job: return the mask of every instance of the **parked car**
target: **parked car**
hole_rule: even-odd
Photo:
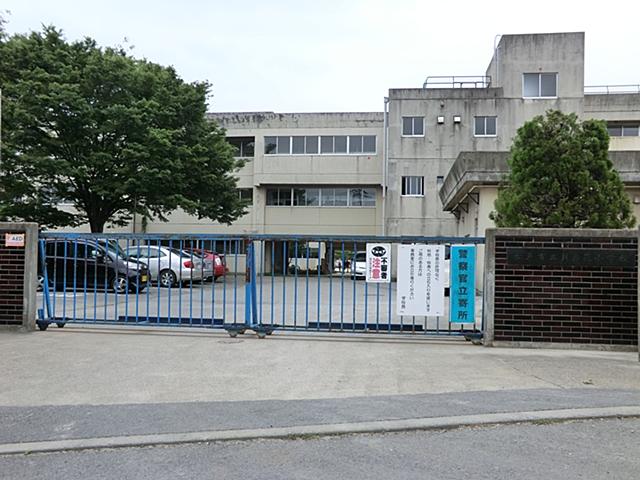
[[[350,262],[350,270],[352,279],[361,279],[366,277],[366,251],[357,251],[353,256]]]
[[[213,280],[214,282],[219,278],[225,275],[228,271],[224,255],[208,250],[196,248],[191,249],[187,247],[186,252],[192,252],[203,258],[205,262],[205,271],[206,273],[205,280]]]
[[[140,292],[146,288],[150,279],[148,267],[144,263],[130,260],[117,242],[113,241],[86,239],[62,240],[49,239],[44,242],[45,260],[40,257],[38,263],[38,290],[44,289],[45,273],[44,265],[46,265],[46,279],[50,287],[83,289],[88,288],[106,288],[122,294],[127,291]]]
[[[151,280],[163,287],[175,286],[179,283],[191,281],[202,281],[206,274],[203,260],[200,256],[177,248],[154,245],[140,245],[136,246],[130,246],[126,251],[126,255],[130,258],[135,259],[148,265]]]
[[[321,258],[326,254],[326,244],[323,242],[310,242],[306,244],[299,245],[297,249],[291,248],[290,253],[294,255],[288,260],[288,271],[292,274],[309,271],[310,272],[317,272],[322,266],[322,262]],[[297,252],[297,257],[295,256]]]

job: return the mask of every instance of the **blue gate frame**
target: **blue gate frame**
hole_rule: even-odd
[[[470,245],[485,244],[482,237],[265,235],[82,234],[77,233],[43,232],[39,242],[39,279],[42,291],[42,302],[36,325],[43,330],[53,323],[62,328],[66,323],[218,328],[225,329],[232,337],[250,330],[263,338],[277,329],[325,332],[378,333],[403,333],[478,337],[482,335],[485,321],[474,318],[473,325],[453,324],[443,318],[406,318],[393,313],[395,282],[371,284],[361,281],[354,257],[368,243]],[[218,282],[206,283],[205,276],[209,271],[205,252],[210,252],[213,259],[225,258],[225,271]],[[177,262],[181,271],[174,273],[175,282],[163,285],[160,273],[166,271],[166,258],[152,255],[169,251],[169,266]]]

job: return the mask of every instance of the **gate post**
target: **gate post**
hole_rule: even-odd
[[[6,328],[31,331],[35,329],[36,315],[36,300],[38,259],[38,223],[24,223],[0,222],[0,299],[3,305],[0,311],[0,328]]]

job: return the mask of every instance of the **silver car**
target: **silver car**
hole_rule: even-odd
[[[202,258],[191,253],[186,252],[176,248],[153,245],[130,246],[126,251],[126,255],[130,258],[144,263],[148,265],[151,281],[158,282],[161,287],[168,287],[176,285],[179,283],[191,281],[201,281],[206,277],[207,273],[203,264]]]

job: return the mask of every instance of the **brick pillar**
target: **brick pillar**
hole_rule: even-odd
[[[37,264],[38,258],[37,247],[38,243],[38,225],[34,223],[0,223],[0,329],[11,329],[34,330],[36,317]]]
[[[486,234],[485,305],[486,330],[485,343],[489,345],[527,346],[531,347],[544,345],[558,347],[638,350],[638,236],[636,231],[621,230],[556,229],[489,229]]]

